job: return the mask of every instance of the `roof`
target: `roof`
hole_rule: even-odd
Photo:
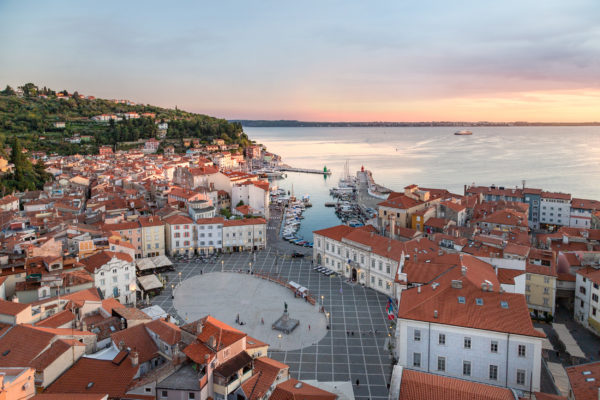
[[[515,285],[515,283],[514,278],[525,273],[525,271],[521,270],[510,269],[502,268],[498,268],[497,271],[498,279],[501,284]]]
[[[157,319],[145,324],[146,328],[151,331],[155,333],[164,342],[170,345],[173,345],[177,343],[181,340],[181,332],[180,328],[172,323],[168,322],[163,319]]]
[[[419,205],[424,204],[424,202],[414,199],[403,194],[402,194],[390,199],[388,196],[388,200],[378,203],[377,206],[382,207],[394,208],[401,209],[409,209]]]
[[[266,220],[263,218],[245,218],[243,219],[224,220],[223,225],[225,227],[237,226],[252,225],[257,225],[266,224]]]
[[[580,269],[575,273],[585,277],[593,282],[597,284],[600,284],[600,269],[596,269],[590,266],[586,266],[586,267]]]
[[[399,400],[428,400],[433,399],[456,400],[470,399],[471,400],[514,400],[515,398],[511,389],[505,388],[454,378],[448,377],[417,371],[404,368],[402,372]]]
[[[399,306],[398,318],[456,326],[537,337],[545,337],[534,329],[530,318],[525,296],[518,294],[499,292],[500,286],[496,277],[489,279],[489,274],[481,269],[474,274],[470,274],[469,266],[464,277],[460,268],[453,268],[433,283],[416,288],[411,288],[403,291]],[[482,290],[481,284],[489,280],[493,285],[494,291]],[[453,281],[461,281],[460,288],[453,287]],[[464,298],[464,302],[459,302],[459,297]]]
[[[181,224],[193,224],[194,222],[192,219],[186,216],[182,215],[174,215],[165,219],[165,222],[170,225]]]
[[[52,328],[58,328],[74,320],[75,318],[74,314],[69,310],[63,310],[35,324],[37,326]]]
[[[593,399],[596,400],[598,396],[600,380],[600,362],[593,362],[569,367],[565,368],[574,397],[578,400],[589,400]]]
[[[54,382],[51,386],[46,389],[46,393],[94,393],[109,394],[110,397],[124,397],[139,367],[133,367],[129,358],[117,365],[110,360],[99,360],[90,358],[82,357],[69,369]]]
[[[232,358],[221,364],[215,368],[214,372],[226,378],[231,376],[246,366],[252,363],[253,359],[247,352],[242,351]]]
[[[15,325],[0,339],[0,365],[7,367],[18,367],[27,366],[49,346],[54,338],[54,334],[34,329],[28,325]],[[22,345],[27,342],[26,346]]]
[[[91,273],[95,273],[95,271],[105,265],[109,262],[114,258],[127,262],[133,262],[133,258],[128,254],[120,252],[101,251],[79,261],[84,265],[85,269]]]
[[[163,288],[163,283],[159,280],[157,276],[153,274],[149,274],[151,275],[139,276],[137,279],[140,285],[144,291],[155,290],[153,289]]]
[[[263,397],[267,392],[276,380],[278,375],[281,370],[289,369],[289,366],[267,357],[261,357],[254,360],[254,373],[253,377],[242,384],[242,388],[248,399],[253,400]]]
[[[139,354],[139,362],[143,363],[153,359],[158,352],[158,349],[155,343],[147,332],[144,324],[140,324],[112,334],[111,339],[118,347],[121,341],[132,351],[136,350]]]
[[[100,393],[96,394],[90,393],[78,393],[74,394],[64,393],[56,393],[52,394],[48,393],[41,393],[34,396],[31,400],[103,400],[107,398],[107,394]]]
[[[0,314],[16,316],[28,308],[31,304],[24,304],[10,301],[0,300]]]
[[[279,384],[270,396],[270,400],[335,400],[339,396],[295,379],[291,378],[290,379]]]
[[[72,340],[57,340],[45,351],[33,360],[29,365],[37,371],[42,371],[53,363],[55,360],[66,352],[71,351],[73,346],[85,346],[85,344]]]

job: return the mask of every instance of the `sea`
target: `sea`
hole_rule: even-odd
[[[472,136],[457,136],[453,133],[461,127],[345,127],[243,128],[250,138],[266,146],[269,151],[282,156],[283,162],[293,167],[332,170],[332,176],[292,173],[288,173],[286,179],[276,180],[271,183],[293,192],[297,197],[309,195],[314,206],[305,212],[299,235],[306,239],[312,238],[312,231],[339,224],[333,209],[324,207],[325,202],[330,201],[329,189],[336,186],[343,173],[345,161],[349,162],[351,175],[363,167],[371,171],[376,182],[393,190],[400,191],[406,186],[412,184],[430,188],[443,188],[458,194],[463,194],[465,185],[495,185],[509,187],[521,187],[525,181],[526,186],[551,191],[570,193],[576,197],[600,200],[600,127],[596,126],[578,127],[471,127]]]

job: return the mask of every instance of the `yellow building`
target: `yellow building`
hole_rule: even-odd
[[[556,282],[557,276],[555,259],[555,252],[532,248],[527,259],[526,270],[525,294],[528,306],[530,310],[539,315],[554,315],[555,310],[556,288]]]
[[[150,216],[148,217],[140,217],[139,220],[142,231],[141,235],[142,237],[142,258],[153,257],[165,254],[165,223],[157,216]]]

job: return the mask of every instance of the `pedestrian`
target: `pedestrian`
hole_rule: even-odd
[[[358,388],[359,384],[359,379],[356,379],[356,385]]]
[[[351,331],[351,336],[354,336],[354,331]]]
[[[310,323],[308,326],[308,329],[310,332],[311,328]]]
[[[349,331],[346,332],[348,337],[349,335],[350,337],[350,332]]]
[[[261,317],[261,324],[264,325],[264,318]]]

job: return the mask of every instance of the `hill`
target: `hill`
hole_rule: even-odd
[[[183,149],[183,138],[197,138],[203,143],[208,143],[217,138],[224,139],[227,144],[237,143],[243,148],[249,144],[248,138],[243,132],[241,124],[200,114],[150,105],[136,104],[126,100],[97,99],[92,96],[82,96],[78,92],[56,91],[29,83],[14,90],[8,86],[0,92],[0,148],[4,148],[13,136],[18,137],[23,147],[31,151],[43,151],[60,155],[81,154],[96,154],[100,145],[111,145],[117,148],[126,148],[136,144],[129,143],[158,136],[164,141]],[[106,121],[96,121],[91,118],[107,114]],[[163,127],[168,126],[166,132],[159,130],[159,124]]]

